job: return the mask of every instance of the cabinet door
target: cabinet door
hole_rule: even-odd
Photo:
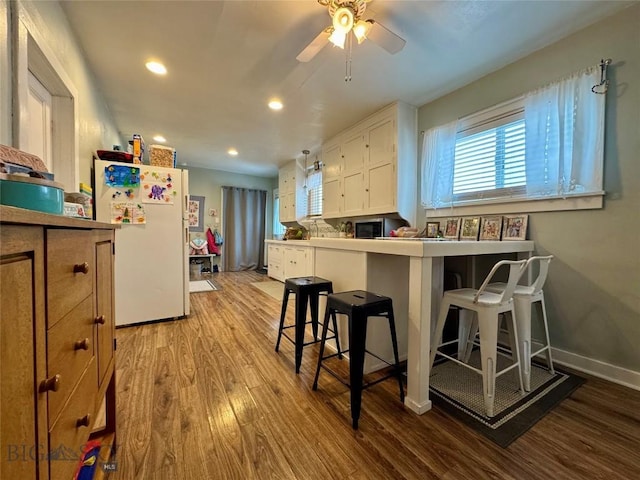
[[[113,345],[115,330],[113,287],[113,241],[111,231],[103,232],[97,231],[96,252],[96,304],[95,308],[96,346],[98,377],[99,386],[102,386],[105,376],[111,369],[113,358]]]
[[[48,451],[46,393],[39,393],[38,382],[45,379],[46,371],[44,301],[44,257],[43,232],[41,228],[3,225],[1,230],[0,255],[0,364],[0,479],[48,479],[48,468],[44,460]]]
[[[279,169],[279,190],[281,195],[284,193],[291,193],[295,191],[296,183],[296,173],[295,162],[290,162],[284,166]]]
[[[362,171],[357,171],[349,174],[345,174],[343,181],[344,181],[344,205],[343,214],[344,216],[355,215],[360,215],[363,213],[364,203],[364,175]]]
[[[345,137],[345,141],[342,145],[343,171],[345,177],[352,172],[362,172],[364,167],[364,152],[365,148],[364,135],[363,131],[357,131],[350,135]]]
[[[285,278],[292,278],[310,275],[308,257],[309,248],[303,247],[285,247]]]
[[[332,143],[322,149],[323,169],[323,178],[338,178],[342,172],[342,158],[341,147],[339,143]]]
[[[291,222],[296,220],[296,195],[295,190],[294,192],[284,193],[280,193],[280,222]]]
[[[323,201],[322,199],[323,207],[322,214],[324,218],[333,218],[341,216],[343,202],[343,198],[341,188],[341,182],[340,178],[334,178],[330,179],[323,179]]]
[[[368,186],[365,190],[365,201],[367,212],[373,214],[388,213],[396,210],[396,180],[395,163],[386,163],[375,166],[371,166],[368,171]]]
[[[389,117],[371,126],[368,130],[365,150],[367,151],[367,157],[366,162],[371,166],[381,164],[391,163],[394,159],[395,155],[395,131],[393,118]]]

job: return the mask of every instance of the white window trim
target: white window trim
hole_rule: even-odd
[[[27,78],[30,69],[52,95],[52,118],[56,127],[52,147],[53,172],[57,182],[62,183],[67,191],[76,191],[80,182],[79,149],[79,121],[78,90],[54,52],[46,43],[43,36],[21,2],[16,2],[17,10],[17,37],[15,45],[16,59],[16,82],[14,88],[14,98],[17,105],[14,109],[13,142],[16,149],[28,144],[28,127],[27,108],[29,83]]]

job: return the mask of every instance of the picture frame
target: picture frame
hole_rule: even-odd
[[[437,238],[439,233],[440,223],[438,222],[427,222],[426,227],[426,238]]]
[[[445,219],[443,223],[443,238],[449,239],[458,240],[460,236],[460,231],[461,227],[462,219],[461,217],[451,217]]]
[[[503,217],[503,225],[502,240],[526,240],[528,217],[525,213],[518,215],[507,215]]]
[[[190,232],[204,232],[204,208],[205,196],[200,196],[190,195],[188,205],[188,223]]]
[[[478,240],[478,236],[480,225],[480,217],[466,217],[462,219],[459,240],[471,240],[475,241]]]
[[[501,241],[502,227],[503,221],[502,216],[487,216],[485,217],[481,217],[480,232],[480,241]]]

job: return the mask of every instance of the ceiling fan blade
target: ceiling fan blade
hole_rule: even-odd
[[[330,28],[328,28],[319,33],[311,43],[304,48],[296,58],[300,62],[308,62],[315,57],[324,46],[328,43],[328,39],[330,35]]]
[[[366,37],[381,47],[391,54],[395,54],[402,50],[406,43],[406,41],[396,34],[391,31],[375,20],[370,19],[366,21],[373,23],[372,28]]]

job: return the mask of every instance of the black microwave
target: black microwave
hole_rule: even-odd
[[[381,237],[390,237],[390,231],[406,225],[405,221],[401,219],[379,218],[381,219],[364,220],[355,222],[355,232],[354,234],[355,238],[370,239]]]

